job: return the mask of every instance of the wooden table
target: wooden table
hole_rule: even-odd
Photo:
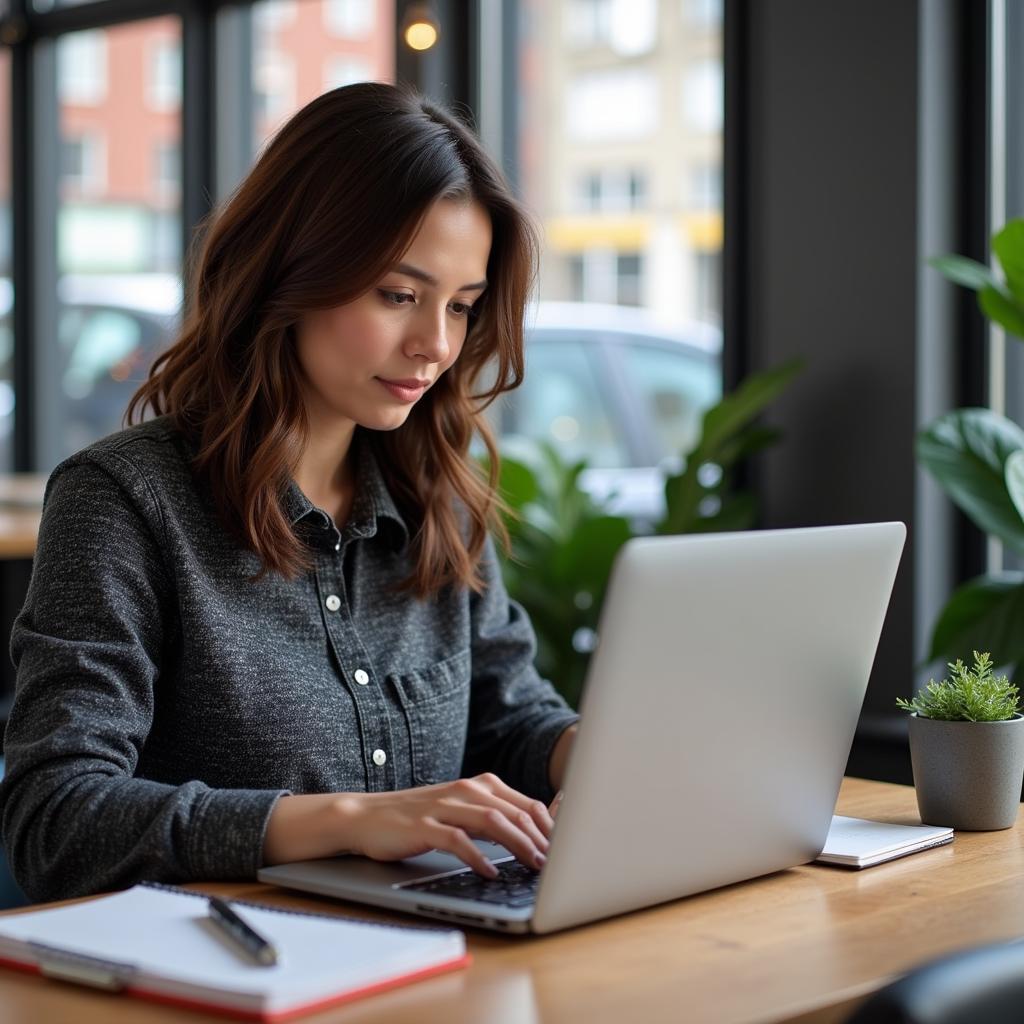
[[[1017,937],[1024,931],[1024,830],[1018,827],[995,833],[960,833],[953,844],[859,872],[821,866],[805,866],[619,918],[540,938],[516,938],[469,933],[474,962],[467,970],[412,985],[307,1018],[310,1023],[381,1024],[388,1022],[502,1024],[620,1024],[624,1022],[793,1022],[821,1024],[843,1020],[863,996],[922,960],[974,944]],[[213,1018],[68,986],[11,971],[0,971],[0,1018],[7,1024],[172,1024]],[[839,813],[903,823],[919,823],[912,788],[858,780],[845,780],[839,803]],[[251,884],[206,884],[197,888],[281,905],[374,917],[357,906],[302,897],[273,887]]]

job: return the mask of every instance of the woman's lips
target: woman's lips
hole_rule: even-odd
[[[401,401],[411,403],[419,399],[429,385],[430,381],[411,379],[394,381],[377,377],[376,379],[385,387],[392,396]]]

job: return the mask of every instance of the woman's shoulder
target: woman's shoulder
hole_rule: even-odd
[[[145,421],[101,438],[62,461],[52,472],[47,487],[48,494],[59,479],[69,476],[81,477],[100,473],[130,491],[140,488],[151,493],[169,484],[176,488],[191,483],[191,445],[169,417],[164,416]]]

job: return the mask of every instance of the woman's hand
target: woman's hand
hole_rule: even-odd
[[[268,864],[327,856],[343,852],[357,853],[382,861],[397,860],[437,849],[453,854],[480,874],[491,878],[498,873],[471,838],[484,838],[505,846],[520,862],[537,869],[543,865],[553,821],[545,805],[512,789],[490,772],[472,778],[393,792],[366,794],[360,793],[281,797],[271,814],[264,845],[264,862]]]
[[[416,855],[435,848],[453,854],[482,875],[493,876],[498,872],[470,838],[484,838],[505,846],[520,862],[537,869],[543,865],[553,822],[545,805],[513,790],[492,773],[472,778],[396,792],[356,795],[357,805],[352,820],[356,835],[354,851],[378,860],[394,860]]]

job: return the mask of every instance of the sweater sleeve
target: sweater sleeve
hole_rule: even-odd
[[[504,586],[492,540],[488,539],[480,569],[486,585],[483,592],[472,597],[472,681],[469,728],[462,774],[466,775],[490,770],[515,789],[548,803],[554,796],[548,773],[549,758],[560,735],[579,718],[549,682],[541,677],[534,666],[536,640],[529,618],[522,606],[510,599]]]
[[[165,539],[160,508],[147,481],[125,460],[110,451],[102,456],[79,455],[58,467],[49,482],[28,596],[11,635],[11,653],[16,669],[16,694],[5,736],[6,775],[0,787],[3,839],[16,880],[34,901],[67,898],[125,886],[142,879],[176,881],[253,876],[259,866],[267,820],[282,791],[213,789],[196,780],[175,787],[135,775],[152,722],[163,653],[180,638],[174,588],[160,551]]]

